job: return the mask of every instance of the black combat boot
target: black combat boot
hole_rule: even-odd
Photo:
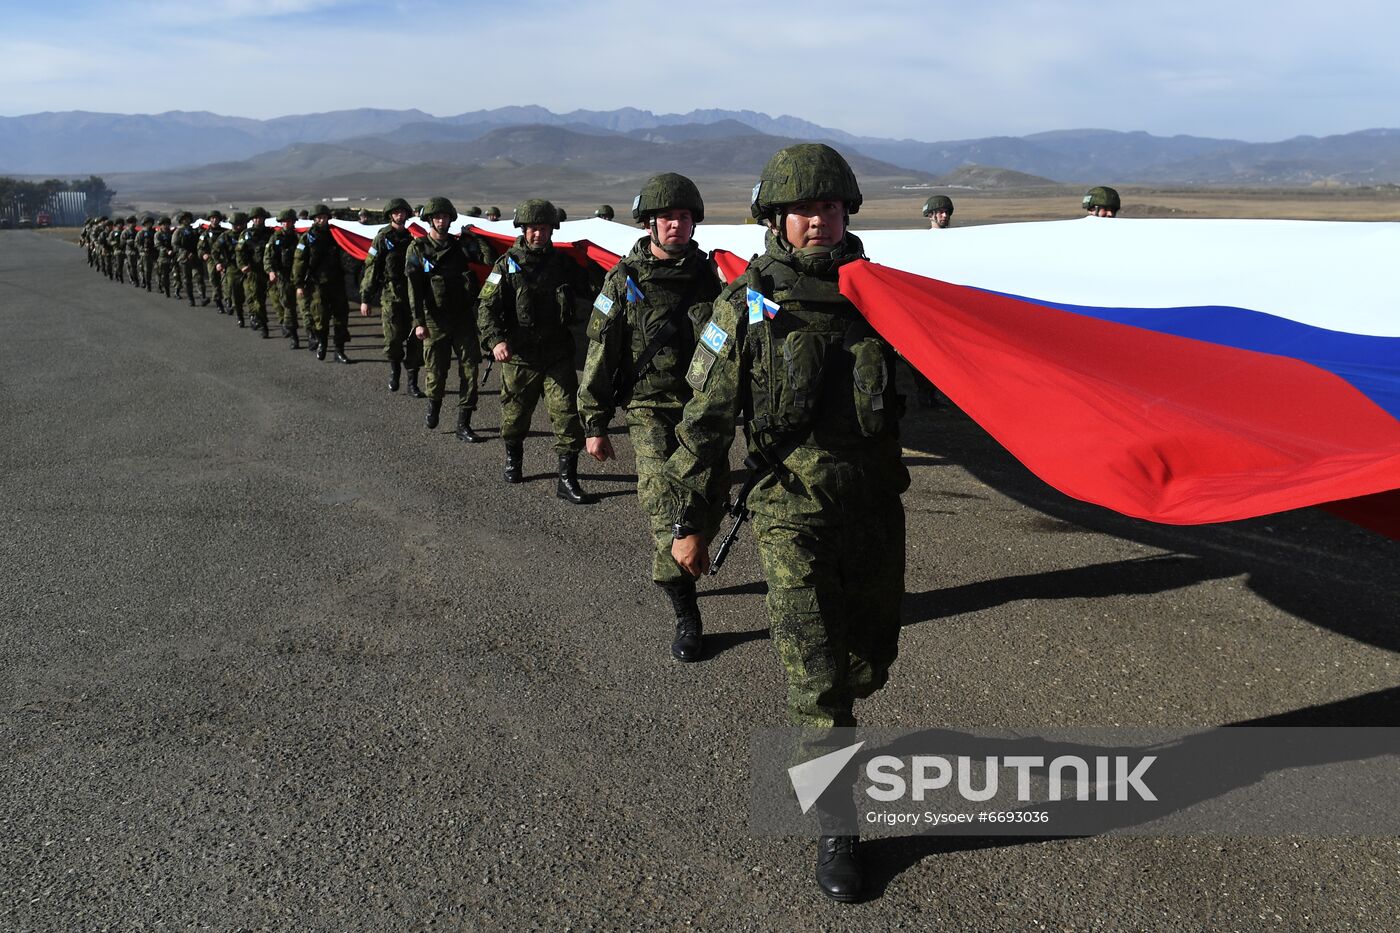
[[[349,365],[351,361],[345,353],[343,345],[341,345],[336,347],[335,354],[335,360],[340,363]]]
[[[188,297],[189,307],[196,307],[196,301],[192,293]]]
[[[318,361],[324,361],[326,357],[327,348],[324,342],[317,337],[315,349],[315,356]]]
[[[402,363],[398,361],[390,361],[390,376],[388,386],[390,392],[397,392],[400,388]]]
[[[672,604],[676,619],[675,636],[671,646],[671,653],[674,659],[689,663],[703,659],[703,631],[696,593],[696,584],[692,578],[660,585]]]
[[[246,324],[243,312],[241,308],[236,308],[235,311],[237,322],[237,326],[240,328],[245,328]]]
[[[216,299],[216,309],[218,314],[223,315],[225,312],[225,307],[223,299],[220,297]]]
[[[263,321],[257,325],[261,332],[262,339],[269,339],[270,337],[269,328],[267,322]]]
[[[503,477],[505,482],[509,484],[518,484],[522,482],[523,449],[523,442],[505,442],[506,462]]]
[[[471,411],[459,408],[455,435],[461,440],[470,443],[477,443],[485,440],[475,433],[471,426]]]
[[[288,331],[289,331],[288,335],[292,341],[291,346],[291,350],[299,350],[300,348],[299,334],[296,328],[289,328]]]
[[[576,505],[592,504],[597,501],[595,497],[583,491],[578,482],[577,476],[578,452],[559,454],[559,471],[556,491],[557,497]]]
[[[202,296],[201,303],[200,307],[206,307],[210,305],[211,299],[206,295]]]
[[[419,369],[415,368],[410,368],[407,370],[408,378],[407,394],[414,398],[422,398],[427,397],[420,387],[418,379]]]
[[[438,426],[439,422],[440,411],[442,403],[442,399],[429,399],[425,422],[427,429],[434,429]]]
[[[863,885],[863,873],[858,856],[859,837],[854,835],[824,836],[818,838],[816,855],[815,878],[823,894],[834,900],[846,903],[857,901],[861,897]]]

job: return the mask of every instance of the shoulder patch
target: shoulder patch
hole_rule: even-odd
[[[611,315],[614,302],[604,294],[599,293],[593,305],[593,307],[606,317]]]
[[[488,276],[486,280],[486,284],[494,286],[499,284],[502,278],[501,272],[493,270]]]
[[[722,353],[729,342],[730,336],[712,320],[707,324],[700,337],[700,342],[716,356]]]
[[[377,247],[371,246],[367,252],[367,258],[371,258],[377,255]]]
[[[695,391],[702,391],[718,358],[717,354],[710,351],[706,344],[698,344],[685,378],[688,385]]]
[[[305,243],[299,243],[296,248],[299,251],[303,250],[307,247]]]

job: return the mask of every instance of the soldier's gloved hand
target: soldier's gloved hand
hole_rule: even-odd
[[[605,436],[588,437],[585,442],[585,451],[597,461],[602,462],[615,458],[615,452],[609,438]]]
[[[706,541],[701,534],[691,534],[684,538],[672,540],[671,554],[678,566],[689,575],[698,578],[706,574],[710,566],[710,560]]]
[[[368,303],[362,302],[359,307],[360,315],[363,317],[368,317],[370,313],[370,307]]]

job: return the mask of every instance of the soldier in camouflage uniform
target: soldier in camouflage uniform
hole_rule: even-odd
[[[239,210],[230,217],[230,227],[223,230],[213,244],[212,251],[216,266],[216,272],[221,276],[228,312],[236,316],[238,328],[246,327],[244,313],[244,293],[242,276],[239,271],[236,250],[237,244],[247,225],[248,214]]]
[[[702,659],[702,629],[694,578],[680,569],[671,555],[673,512],[668,486],[661,474],[666,461],[677,448],[676,429],[684,406],[692,394],[684,373],[721,285],[708,256],[693,240],[694,227],[704,219],[704,204],[696,185],[684,176],[668,172],[648,179],[634,202],[632,216],[649,230],[608,274],[594,305],[588,328],[589,344],[578,396],[587,453],[601,462],[615,456],[607,429],[615,409],[622,408],[635,454],[638,502],[650,520],[654,544],[651,578],[667,594],[675,614],[675,636],[670,651],[677,660],[690,662]],[[706,500],[715,503],[701,531],[708,539],[717,530],[728,488],[728,469],[715,469]]]
[[[491,206],[485,210],[484,219],[492,221],[499,221],[501,217],[501,212],[499,208],[495,206]]]
[[[124,284],[126,263],[125,254],[125,246],[128,233],[127,218],[118,217],[107,240],[108,264],[111,271],[109,277],[115,281]]]
[[[767,601],[771,638],[787,673],[789,716],[808,734],[811,749],[831,727],[855,726],[854,702],[882,688],[896,655],[904,584],[905,524],[901,495],[910,482],[897,433],[900,402],[893,385],[893,351],[838,289],[839,267],[863,257],[863,245],[846,228],[863,199],[845,158],[826,145],[805,143],[781,150],[770,159],[753,191],[752,214],[769,225],[765,251],[718,299],[686,375],[694,393],[678,430],[679,448],[664,468],[678,507],[672,552],[679,566],[698,577],[710,564],[701,528],[713,503],[708,475],[724,461],[737,424],[743,425],[752,465],[767,472],[747,497],[768,590]],[[818,802],[823,834],[818,844],[816,880],[825,895],[843,901],[859,899],[863,878],[856,852],[854,801],[839,780]]]
[[[192,212],[184,211],[177,218],[179,225],[173,236],[180,276],[184,291],[191,307],[195,306],[194,285],[196,278],[199,283],[203,307],[209,304],[204,268],[198,254],[199,232],[193,225],[194,218]]]
[[[405,199],[395,198],[385,206],[384,213],[389,222],[378,231],[367,252],[364,275],[360,285],[360,316],[369,316],[371,304],[380,303],[385,358],[390,362],[389,390],[396,393],[400,387],[401,370],[406,367],[408,372],[408,395],[417,398],[425,397],[417,382],[423,360],[423,344],[413,335],[414,316],[410,306],[405,268],[405,260],[409,246],[415,239],[405,226],[412,209]],[[472,347],[474,356],[479,351]]]
[[[929,220],[931,229],[947,229],[950,225],[954,207],[952,200],[948,197],[943,195],[936,195],[927,199],[923,207],[922,213],[925,219]]]
[[[511,248],[496,261],[480,294],[479,321],[483,344],[501,365],[501,436],[506,446],[505,482],[522,482],[523,444],[535,408],[543,394],[554,429],[559,473],[556,495],[573,504],[588,504],[597,500],[583,491],[577,481],[577,461],[585,443],[576,403],[578,380],[574,365],[575,343],[570,326],[592,298],[585,271],[567,255],[554,249],[551,236],[559,224],[557,208],[547,200],[529,199],[516,208],[513,224],[522,231]]]
[[[242,281],[246,305],[252,319],[252,328],[255,332],[260,331],[264,339],[269,338],[267,308],[267,279],[263,263],[264,249],[271,235],[266,223],[271,215],[260,206],[253,209],[247,226],[235,243],[235,258]]]
[[[168,216],[162,216],[158,219],[154,241],[158,290],[167,297],[171,297],[171,274],[175,259],[172,235],[170,229],[172,219]]]
[[[157,256],[157,252],[155,244],[155,220],[153,216],[147,215],[142,222],[142,228],[138,233],[135,244],[137,252],[142,284],[149,293],[152,289],[152,282]]]
[[[469,267],[470,257],[463,239],[448,232],[458,215],[452,203],[445,197],[431,197],[422,213],[429,226],[429,235],[415,239],[406,249],[404,263],[409,301],[415,326],[414,335],[422,341],[427,364],[427,386],[428,406],[425,423],[430,430],[437,427],[449,369],[454,358],[458,363],[459,393],[456,433],[461,440],[472,443],[483,440],[471,427],[471,417],[478,400],[478,369],[481,354],[475,322],[476,279]]]
[[[225,218],[219,210],[211,210],[207,217],[207,225],[200,231],[197,243],[197,257],[204,265],[206,281],[212,284],[213,300],[219,314],[224,314],[226,309],[222,284],[222,277],[219,272],[213,250],[215,244],[224,231],[222,224]]]
[[[324,360],[327,352],[326,344],[333,320],[336,352],[335,358],[338,362],[350,364],[343,348],[349,339],[347,298],[345,291],[345,274],[340,258],[342,251],[334,240],[330,229],[331,209],[322,203],[311,211],[312,227],[302,235],[297,246],[292,275],[299,299],[305,297],[312,324],[310,333],[318,360]]]
[[[130,284],[137,288],[141,286],[138,257],[138,253],[136,245],[138,218],[134,215],[127,217],[127,224],[120,242],[120,261],[125,267]]]
[[[292,342],[291,349],[295,350],[300,348],[299,340],[297,299],[291,276],[298,238],[295,228],[297,216],[295,211],[289,208],[279,213],[277,218],[279,225],[271,234],[264,248],[263,263],[273,305],[277,312],[283,337],[289,337]]]

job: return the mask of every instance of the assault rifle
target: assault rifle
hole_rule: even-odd
[[[713,575],[718,573],[726,559],[744,522],[751,518],[752,512],[747,506],[747,500],[755,485],[773,469],[769,462],[756,459],[754,455],[748,455],[743,462],[750,472],[734,500],[727,510],[732,519],[729,529],[722,538],[711,562],[709,574]]]

